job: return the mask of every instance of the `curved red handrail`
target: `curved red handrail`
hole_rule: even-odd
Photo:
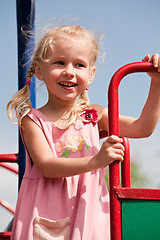
[[[118,88],[121,81],[126,75],[137,72],[153,72],[157,71],[150,62],[135,62],[135,63],[131,63],[124,66],[117,70],[115,74],[113,76],[110,82],[108,92],[108,101],[109,123],[109,136],[111,135],[115,135],[119,136],[119,109]],[[114,240],[120,240],[121,238],[121,208],[120,203],[116,197],[114,193],[114,188],[120,186],[120,168],[119,163],[116,161],[109,166],[109,175],[110,197],[110,207],[111,229],[111,239]]]
[[[18,174],[18,170],[15,168],[4,163],[1,163],[0,161],[0,166],[9,170],[17,174]]]

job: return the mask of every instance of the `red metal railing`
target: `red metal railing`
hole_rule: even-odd
[[[11,232],[2,232],[4,233],[0,233],[0,240],[5,239],[6,239],[10,240],[11,234]]]
[[[123,144],[125,148],[124,157],[124,159],[122,163],[121,164],[121,178],[122,182],[121,183],[122,187],[126,187],[130,188],[131,186],[131,175],[130,160],[130,151],[129,142],[128,138],[123,138]]]
[[[18,174],[18,170],[15,168],[4,163],[1,163],[0,161],[0,166],[9,170],[17,174]]]
[[[18,170],[15,168],[11,166],[6,164],[7,162],[10,163],[17,163],[18,158],[18,154],[0,154],[0,166],[9,170],[17,174],[18,174]],[[15,213],[15,210],[14,209],[10,204],[3,200],[0,200],[0,205],[7,209],[7,210],[13,214]],[[0,240],[3,239],[10,239],[11,235],[11,232],[1,232],[0,235]]]
[[[4,162],[17,163],[18,155],[19,154],[0,154],[0,162]]]
[[[110,82],[108,93],[108,101],[109,123],[109,136],[111,135],[115,135],[119,136],[119,109],[118,88],[120,83],[123,77],[124,77],[129,74],[137,72],[152,72],[156,71],[156,70],[151,63],[147,62],[137,62],[129,64],[128,64],[120,68],[113,76]],[[121,207],[120,202],[117,197],[114,190],[119,187],[120,187],[120,165],[118,161],[114,161],[109,167],[109,174],[110,196],[110,207],[111,229],[111,240],[121,240]],[[125,175],[122,181],[124,185],[130,187],[130,176],[125,177],[127,176]],[[125,166],[124,167],[125,163],[123,163],[122,171],[126,173],[128,171],[127,170]],[[130,153],[127,153],[127,159],[129,154]]]
[[[15,211],[13,207],[7,202],[3,200],[0,200],[0,205],[1,205],[13,214],[15,213]]]

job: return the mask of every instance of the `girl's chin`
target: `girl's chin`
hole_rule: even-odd
[[[69,102],[67,103],[72,103],[76,101],[77,101],[78,97],[76,96],[63,96],[65,97],[60,97],[59,100],[61,101],[65,101],[66,103]]]

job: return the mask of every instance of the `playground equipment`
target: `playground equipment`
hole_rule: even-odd
[[[130,161],[129,144],[127,139],[124,139],[125,151],[125,156],[124,160],[121,165],[122,185],[121,187],[120,182],[120,163],[116,162],[112,163],[109,167],[110,196],[110,207],[111,229],[111,240],[143,240],[155,240],[160,238],[160,190],[154,189],[149,189],[131,188],[130,171]],[[135,63],[128,64],[119,69],[113,76],[110,82],[108,93],[108,100],[109,122],[109,135],[115,135],[119,136],[119,111],[118,88],[120,83],[123,77],[129,74],[136,72],[151,72],[156,71],[151,63],[145,62],[141,62]]]
[[[15,168],[11,166],[6,164],[7,163],[18,163],[18,154],[0,154],[0,167],[6,168],[7,169],[15,173],[16,174],[18,174],[18,170]],[[11,235],[11,232],[12,220],[8,225],[6,229],[7,232],[4,232],[0,233],[0,240],[3,239],[10,239]],[[14,215],[15,211],[12,206],[5,201],[0,199],[0,205],[6,209]]]

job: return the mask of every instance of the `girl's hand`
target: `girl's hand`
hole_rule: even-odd
[[[113,135],[109,137],[103,142],[103,143],[101,148],[99,152],[95,157],[96,163],[98,164],[98,168],[104,168],[116,160],[121,162],[122,160],[123,162],[124,153],[124,149],[125,151],[123,144],[122,146],[123,139]]]
[[[149,54],[145,56],[142,60],[144,62],[146,61],[147,63],[148,61],[152,63],[154,67],[159,71],[157,72],[148,72],[148,74],[151,78],[155,78],[160,79],[160,55],[156,53],[154,54],[153,55],[150,59],[150,55]]]

